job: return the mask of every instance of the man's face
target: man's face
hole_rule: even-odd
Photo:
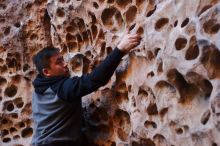
[[[58,76],[62,76],[69,77],[70,75],[70,74],[67,64],[64,60],[62,55],[59,52],[55,54],[50,58],[50,68],[47,68],[43,70],[45,76],[50,77]]]

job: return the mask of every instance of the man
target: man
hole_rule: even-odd
[[[127,32],[122,39],[119,44],[106,58],[100,65],[89,74],[82,75],[81,77],[70,77],[69,69],[62,56],[57,48],[45,48],[37,53],[34,57],[33,60],[39,73],[33,83],[35,90],[32,97],[32,108],[34,124],[34,134],[32,140],[32,146],[81,146],[80,141],[81,130],[82,122],[82,117],[83,113],[81,105],[81,97],[90,93],[96,90],[100,87],[105,85],[109,80],[113,74],[119,63],[124,54],[128,52],[133,48],[138,45],[140,41],[140,37],[136,34],[130,34]]]

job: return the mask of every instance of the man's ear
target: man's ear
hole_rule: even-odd
[[[49,77],[51,76],[50,72],[47,68],[43,68],[42,72],[44,76]]]

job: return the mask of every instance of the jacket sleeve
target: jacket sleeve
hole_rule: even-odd
[[[123,57],[123,53],[116,47],[106,58],[104,61],[89,74],[85,74],[80,77],[74,77],[66,79],[62,84],[58,90],[58,92],[57,92],[59,97],[66,101],[74,101],[79,99],[83,96],[88,94],[96,90],[100,87],[105,85],[109,80],[113,74],[115,70],[119,64],[122,57]]]

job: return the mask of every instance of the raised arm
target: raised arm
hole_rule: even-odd
[[[106,57],[104,61],[100,64],[89,74],[82,75],[81,77],[75,77],[67,79],[63,82],[58,91],[58,96],[62,98],[67,101],[74,101],[79,99],[83,96],[88,94],[96,90],[100,87],[105,85],[109,80],[113,74],[115,70],[119,64],[122,57],[133,48],[138,45],[139,41],[140,43],[140,38],[141,37],[136,34],[132,34],[126,33],[116,48]]]

